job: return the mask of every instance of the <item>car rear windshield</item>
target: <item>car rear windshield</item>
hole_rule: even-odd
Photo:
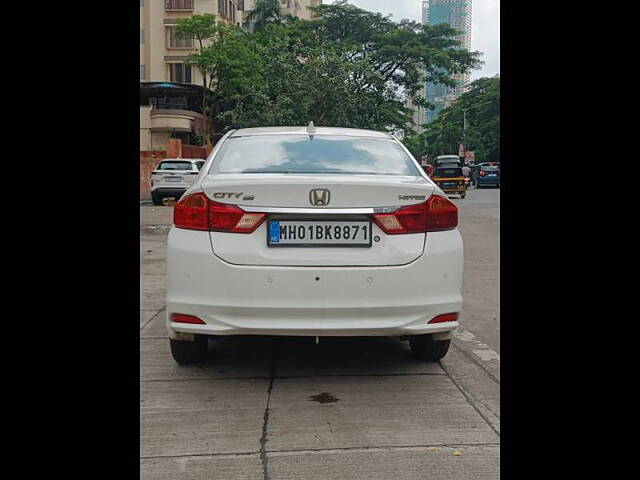
[[[198,161],[197,163],[196,161],[196,165],[199,171],[200,170],[201,170],[205,162],[203,161]]]
[[[448,177],[458,177],[463,176],[462,169],[460,168],[438,168],[435,172],[436,177],[437,176]]]
[[[171,161],[163,161],[158,165],[157,170],[192,170],[192,166],[191,162]]]
[[[307,135],[281,135],[275,134],[229,138],[222,146],[213,164],[213,173],[260,173],[341,174],[368,174],[420,176],[419,171],[405,152],[396,142],[390,139],[323,135],[317,135],[312,138]]]

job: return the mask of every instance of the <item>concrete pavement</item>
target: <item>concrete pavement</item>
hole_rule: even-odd
[[[171,359],[165,327],[164,284],[167,227],[171,222],[172,207],[141,206],[141,308],[140,315],[141,383],[140,466],[142,479],[300,479],[363,478],[386,479],[499,479],[499,190],[470,190],[466,199],[452,199],[460,208],[460,227],[465,244],[464,304],[460,331],[447,356],[440,364],[418,362],[410,356],[407,342],[383,338],[323,338],[317,346],[314,339],[294,337],[232,337],[213,342],[205,365],[181,368]]]

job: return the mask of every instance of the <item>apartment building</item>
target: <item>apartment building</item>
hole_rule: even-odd
[[[140,0],[140,150],[162,149],[169,138],[181,138],[184,143],[190,143],[194,135],[200,134],[203,122],[199,99],[202,95],[202,77],[198,70],[187,61],[194,50],[194,41],[177,38],[175,31],[178,19],[207,13],[216,15],[216,21],[239,26],[243,25],[243,12],[254,8],[255,0]],[[320,5],[323,0],[278,0],[283,13],[306,19],[312,18],[313,13],[308,7]]]
[[[207,13],[216,15],[218,21],[238,25],[242,22],[242,13],[239,7],[240,0],[140,0],[140,81],[191,83],[201,84],[201,77],[195,68],[184,63],[193,51],[193,41],[176,38],[175,29],[178,19]]]
[[[193,41],[178,38],[175,34],[175,27],[178,19],[207,13],[216,15],[217,21],[240,25],[242,19],[241,0],[140,0],[140,150],[163,149],[169,138],[180,138],[185,143],[191,143],[193,136],[201,133],[203,121],[199,98],[202,98],[202,77],[196,68],[187,62],[190,54],[194,52]]]

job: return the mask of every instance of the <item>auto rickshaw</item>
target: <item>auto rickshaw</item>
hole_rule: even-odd
[[[435,164],[436,168],[448,166],[448,167],[452,167],[456,166],[458,167],[462,167],[461,160],[459,156],[455,155],[441,155],[435,158]]]
[[[466,182],[461,167],[448,164],[442,166],[436,167],[430,178],[447,194],[457,194],[462,198],[466,198]]]

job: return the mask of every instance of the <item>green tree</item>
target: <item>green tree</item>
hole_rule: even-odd
[[[202,57],[206,45],[215,37],[218,32],[218,28],[214,14],[204,14],[202,15],[195,15],[191,17],[178,19],[176,29],[176,36],[179,38],[194,40],[197,44],[196,53],[190,57],[190,63],[193,63],[201,74],[203,83],[203,91],[202,106],[204,121],[204,139],[205,143],[209,141],[210,137],[208,122],[209,112],[208,91],[207,89],[210,82],[209,67]]]
[[[207,103],[206,115],[218,130],[265,125],[305,125],[313,119],[314,124],[390,131],[406,127],[412,112],[404,106],[404,94],[417,95],[424,81],[429,80],[454,85],[450,74],[466,72],[480,65],[479,52],[467,52],[453,37],[459,32],[445,25],[425,26],[409,21],[393,22],[390,18],[358,8],[343,1],[315,8],[316,17],[310,21],[291,19],[283,23],[275,13],[276,3],[264,1],[254,20],[264,20],[263,27],[249,32],[195,17],[181,23],[179,31],[194,38],[203,38],[191,60],[203,74]]]
[[[280,10],[279,0],[256,0],[255,3],[254,8],[247,16],[245,24],[245,27],[249,27],[252,23],[254,30],[260,31],[265,29],[267,25],[271,23],[278,24],[284,23],[285,19]]]
[[[264,73],[264,89],[256,93],[251,101],[236,118],[236,126],[264,124],[306,124],[311,119],[318,125],[327,125],[385,130],[404,128],[409,120],[411,112],[404,107],[403,91],[416,95],[425,79],[454,85],[449,73],[465,72],[480,65],[478,53],[465,51],[454,38],[457,31],[447,26],[423,26],[415,22],[405,21],[397,23],[379,14],[366,11],[344,2],[315,8],[316,18],[310,22],[297,20],[285,25],[274,24],[253,34],[252,38],[263,57],[268,59]]]
[[[427,154],[433,156],[444,154],[457,154],[458,145],[463,142],[466,150],[475,150],[477,161],[500,161],[500,78],[481,78],[471,83],[465,93],[440,112],[438,118],[425,126],[424,134],[407,137],[404,142],[414,155],[419,156]]]
[[[250,92],[260,88],[264,59],[256,51],[247,34],[237,27],[224,24],[216,24],[214,15],[204,14],[178,20],[177,35],[187,38],[194,38],[199,42],[195,53],[191,54],[189,61],[196,66],[203,78],[203,113],[205,120],[205,143],[211,140],[211,127],[216,131],[224,129],[226,125],[225,120],[219,117],[226,111],[233,111],[239,101]]]

